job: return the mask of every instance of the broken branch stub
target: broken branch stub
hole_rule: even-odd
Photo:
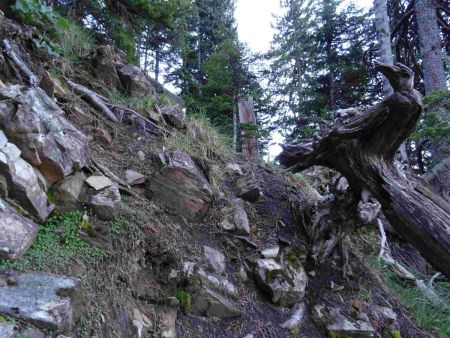
[[[394,90],[394,94],[378,104],[370,108],[363,114],[358,115],[345,124],[336,126],[316,144],[297,144],[286,146],[278,158],[281,164],[296,172],[315,165],[327,166],[342,173],[355,191],[367,191],[379,201],[387,218],[398,234],[405,240],[417,248],[426,259],[446,276],[450,278],[450,205],[434,193],[420,180],[405,176],[393,163],[394,156],[401,143],[414,131],[423,109],[421,95],[413,87],[414,74],[410,69],[399,63],[393,66],[377,63],[375,68],[388,78]]]

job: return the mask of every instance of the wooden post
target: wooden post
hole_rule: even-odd
[[[250,159],[257,159],[259,154],[258,149],[258,141],[256,133],[257,131],[257,123],[255,114],[254,109],[253,97],[249,96],[247,100],[240,99],[238,103],[239,111],[239,120],[242,126],[241,136],[242,140],[242,152]]]

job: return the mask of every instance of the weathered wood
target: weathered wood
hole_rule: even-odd
[[[99,110],[107,116],[111,121],[118,122],[116,115],[111,111],[101,98],[93,91],[68,79],[65,79],[70,87],[84,98],[93,106]]]
[[[26,79],[28,83],[31,87],[35,87],[38,85],[39,81],[38,77],[32,72],[29,68],[21,59],[14,50],[13,45],[8,39],[4,39],[2,42],[3,48],[4,46],[5,51],[8,56],[20,70],[26,77],[28,79]]]
[[[243,127],[241,134],[242,144],[242,152],[250,159],[258,159],[258,140],[256,136],[256,130],[257,122],[255,113],[254,108],[253,98],[249,96],[248,100],[239,100],[238,104],[239,110],[239,118],[240,122]],[[245,130],[246,125],[250,130]]]
[[[286,146],[278,158],[280,162],[295,173],[314,165],[323,165],[339,171],[346,177],[353,191],[369,193],[379,201],[386,217],[399,235],[419,250],[426,259],[446,276],[450,278],[450,205],[425,186],[422,181],[403,175],[392,162],[397,149],[415,128],[423,109],[421,95],[413,89],[413,72],[405,66],[400,64],[393,66],[377,63],[377,70],[381,71],[389,80],[394,90],[393,95],[371,108],[365,113],[355,117],[346,124],[337,126],[326,136],[314,144]]]

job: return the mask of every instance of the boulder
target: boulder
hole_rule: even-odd
[[[88,204],[92,209],[95,214],[101,219],[106,221],[113,220],[118,217],[119,210],[119,206],[121,202],[121,197],[119,189],[117,184],[114,184],[103,189],[90,196]]]
[[[303,299],[307,282],[307,275],[299,263],[295,267],[290,265],[284,266],[284,267],[273,259],[259,259],[256,261],[255,272],[255,277],[258,285],[269,297],[271,302],[279,305],[289,307],[299,302]]]
[[[105,176],[91,176],[85,180],[86,184],[95,190],[98,191],[105,189],[105,188],[113,186],[115,184],[112,180]]]
[[[41,221],[45,220],[53,208],[48,202],[46,194],[41,187],[37,176],[31,165],[21,158],[21,151],[13,144],[8,142],[3,132],[0,129],[0,192],[3,197],[7,196],[15,200],[27,211]]]
[[[95,56],[93,60],[93,65],[96,70],[95,74],[97,78],[103,81],[109,88],[113,88],[120,91],[121,87],[121,82],[118,74],[116,68],[126,63],[126,54],[119,50],[115,46],[111,45],[105,45],[97,48]]]
[[[15,143],[22,150],[22,157],[41,171],[49,185],[61,180],[66,176],[72,173],[74,169],[81,168],[87,164],[89,148],[86,136],[63,117],[64,113],[46,93],[40,88],[32,88],[16,85],[10,85],[0,89],[0,125],[11,142]]]
[[[210,317],[217,317],[223,319],[240,317],[243,312],[223,296],[206,287],[202,287],[193,297],[193,301],[191,307],[191,313],[195,315]]]
[[[180,129],[184,127],[185,123],[185,115],[183,111],[180,106],[176,105],[166,105],[161,107],[161,112],[163,117],[166,122],[167,123],[172,126]]]
[[[222,219],[221,226],[223,230],[230,231],[235,230],[238,234],[250,235],[250,226],[247,214],[244,207],[244,201],[241,199],[232,199],[227,202],[227,206],[221,210],[222,215]]]
[[[70,278],[57,276],[39,272],[21,273],[0,271],[0,278],[6,279],[10,281],[7,286],[0,287],[0,314],[14,317],[24,322],[32,324],[43,329],[48,329],[60,332],[71,328],[74,316],[71,298],[80,284],[78,280]]]
[[[190,220],[197,220],[201,219],[208,209],[212,198],[212,190],[210,185],[204,174],[187,153],[179,151],[164,151],[159,154],[156,165],[160,166],[150,178],[147,190],[148,197],[165,205]]]
[[[214,273],[221,275],[225,274],[226,268],[225,257],[219,250],[212,248],[208,246],[204,246],[204,255],[208,264],[209,269]]]
[[[126,170],[125,175],[125,179],[127,184],[131,186],[135,185],[139,185],[144,183],[146,178],[144,175],[136,171],[132,170]]]
[[[0,199],[0,233],[2,234],[0,237],[0,259],[16,260],[22,256],[32,244],[37,234],[38,225],[29,219],[17,213],[8,205],[4,201]]]
[[[262,194],[260,189],[257,183],[253,171],[247,174],[240,177],[236,182],[238,192],[238,196],[250,202],[254,202],[258,201]]]
[[[85,174],[81,171],[76,173],[65,178],[62,183],[53,188],[55,196],[54,197],[57,211],[62,213],[65,212],[77,210],[80,210],[82,206],[84,193],[83,193],[85,189],[84,185],[86,178]]]
[[[123,88],[125,88],[127,92],[130,97],[143,98],[148,97],[155,96],[155,90],[147,77],[144,73],[139,67],[129,64],[127,64],[120,68],[118,72],[119,77]]]
[[[317,325],[326,331],[329,336],[341,336],[359,338],[370,338],[375,336],[375,330],[370,323],[370,322],[359,319],[352,319],[342,314],[338,308],[327,307],[320,305],[316,305],[313,309],[312,318]]]

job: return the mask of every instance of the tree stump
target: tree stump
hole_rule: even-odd
[[[423,256],[436,268],[450,278],[450,205],[439,196],[432,192],[422,180],[408,177],[394,165],[394,155],[401,144],[415,128],[423,109],[420,93],[413,89],[414,73],[407,67],[398,63],[393,66],[376,62],[376,69],[386,76],[395,92],[388,98],[355,117],[345,124],[334,127],[329,134],[316,142],[305,144],[297,144],[286,146],[278,158],[280,163],[294,172],[300,171],[314,165],[320,165],[332,168],[342,173],[347,179],[352,189],[358,193],[371,194],[381,203],[384,214],[399,235],[405,240],[417,248]]]
[[[248,100],[239,100],[238,104],[239,108],[239,120],[241,125],[242,131],[241,130],[242,150],[243,154],[247,156],[250,159],[258,159],[258,141],[256,133],[257,133],[257,122],[255,113],[254,108],[253,98],[249,95]]]

